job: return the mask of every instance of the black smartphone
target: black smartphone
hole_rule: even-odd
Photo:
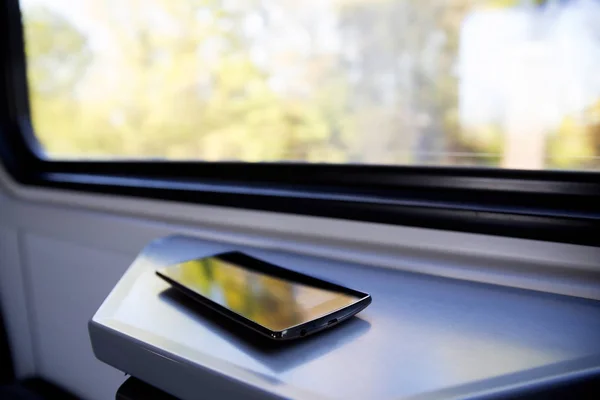
[[[272,339],[281,340],[296,339],[332,327],[358,313],[371,303],[371,295],[283,268],[239,252],[228,252],[204,258],[191,260],[157,270],[156,274],[178,290],[202,304],[243,325]]]

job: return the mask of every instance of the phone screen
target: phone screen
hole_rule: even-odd
[[[361,298],[342,293],[305,285],[245,268],[216,256],[188,261],[165,268],[159,271],[164,275],[202,296],[248,319],[273,331],[280,331],[316,319],[357,302]]]

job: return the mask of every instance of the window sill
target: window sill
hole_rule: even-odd
[[[349,262],[427,274],[595,299],[600,299],[600,248],[587,246],[448,231],[250,210],[102,194],[94,194],[20,185],[10,178],[0,168],[0,185],[16,202],[8,198],[6,206],[0,207],[1,220],[6,224],[27,227],[34,231],[42,232],[47,229],[54,236],[62,236],[66,239],[130,253],[133,240],[137,249],[156,237],[183,232],[202,238],[219,240],[226,243],[287,251]],[[111,233],[117,227],[118,234],[102,235],[101,226],[111,223]],[[74,217],[78,226],[66,225],[62,221]]]
[[[232,247],[217,242],[181,237],[168,237],[154,242],[145,249],[123,277],[89,323],[95,355],[105,362],[183,399],[196,397],[199,385],[209,397],[284,398],[401,398],[413,396],[420,398],[478,398],[486,396],[515,396],[529,390],[600,373],[600,344],[596,339],[600,324],[600,303],[566,297],[401,272],[392,272],[359,265],[236,246],[240,249],[265,260],[366,291],[373,295],[373,303],[356,317],[322,334],[276,348],[235,331],[196,311],[191,303],[171,295],[166,284],[154,276],[154,269],[163,265],[227,250]]]

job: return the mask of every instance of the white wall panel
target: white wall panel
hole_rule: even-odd
[[[27,254],[25,265],[31,277],[31,284],[36,346],[38,353],[38,370],[41,375],[50,380],[58,383],[80,396],[89,399],[113,399],[117,389],[124,379],[124,374],[96,360],[90,345],[87,327],[88,321],[131,262],[132,258],[118,253],[81,246],[45,237],[28,234],[25,238],[25,247]]]
[[[20,265],[18,231],[4,228],[0,226],[0,301],[5,319],[5,323],[12,353],[15,372],[19,378],[35,374],[34,357],[28,319],[27,296],[27,290]],[[2,199],[0,199],[0,207],[2,204]]]

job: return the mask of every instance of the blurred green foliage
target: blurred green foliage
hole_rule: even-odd
[[[290,0],[281,0],[273,13],[268,12],[275,4],[265,0],[253,0],[232,6],[221,0],[153,0],[141,1],[87,0],[88,14],[94,16],[94,29],[79,25],[50,8],[32,7],[25,10],[24,20],[32,118],[37,136],[49,155],[61,157],[153,157],[180,159],[346,163],[465,165],[500,166],[504,146],[502,129],[496,124],[462,128],[458,116],[459,79],[457,71],[461,24],[474,7],[510,7],[515,1],[436,0],[339,0],[333,1],[344,52],[326,52],[310,27],[310,17],[304,30],[309,44],[301,52],[292,47],[268,54],[268,62],[260,61],[261,45],[278,38],[263,37],[259,43],[248,27],[251,17],[263,24],[296,23],[294,17],[304,6]],[[588,159],[599,155],[598,124],[581,123],[568,116],[548,141],[548,166],[560,168],[598,168],[598,162]],[[282,89],[277,85],[283,79],[286,86]]]
[[[556,132],[548,139],[549,166],[556,168],[573,168],[598,169],[600,164],[600,100],[588,108],[578,115],[565,117]]]

